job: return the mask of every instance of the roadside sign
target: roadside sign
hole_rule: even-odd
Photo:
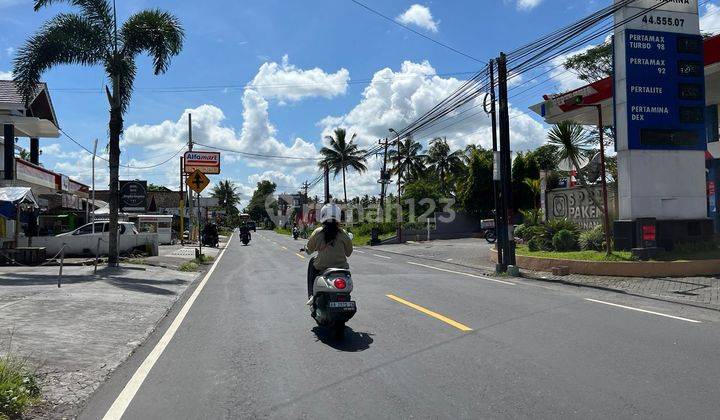
[[[189,151],[184,154],[184,169],[186,174],[191,174],[198,170],[206,174],[220,174],[220,152],[194,151]]]
[[[187,177],[186,181],[186,185],[194,191],[199,194],[207,187],[210,181],[208,177],[204,173],[199,170],[195,170],[192,174]]]
[[[132,180],[132,181],[121,181],[119,183],[119,192],[120,208],[122,211],[135,212],[144,212],[147,208],[147,181]]]

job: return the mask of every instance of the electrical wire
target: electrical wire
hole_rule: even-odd
[[[487,64],[486,62],[476,58],[451,46],[434,39],[420,32],[415,30],[408,26],[403,24],[388,16],[356,0],[350,0],[350,1],[376,15],[415,34],[456,53],[470,59],[483,64]]]
[[[135,166],[119,164],[119,167],[125,168],[129,169],[140,170],[152,169],[163,165],[179,155],[185,148],[185,145],[176,152],[173,155],[159,163],[153,165],[145,166]],[[74,143],[82,149],[91,155],[95,155],[99,159],[109,162],[109,159],[95,153],[94,153],[76,140],[61,128],[59,131]]]

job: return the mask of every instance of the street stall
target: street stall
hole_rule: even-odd
[[[137,226],[139,232],[157,233],[159,244],[171,244],[173,240],[172,224],[173,222],[173,215],[150,215],[142,214],[137,216]]]
[[[33,248],[30,243],[25,247],[18,246],[21,237],[31,237],[36,234],[37,226],[37,220],[39,205],[30,187],[0,187],[0,244],[0,254],[3,258],[1,262],[16,261],[26,263],[35,263],[45,259],[44,248]]]

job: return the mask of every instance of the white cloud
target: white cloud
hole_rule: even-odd
[[[259,93],[263,98],[277,100],[281,102],[288,101],[297,101],[311,97],[319,97],[332,98],[346,93],[349,79],[349,70],[342,68],[334,73],[328,73],[317,67],[306,70],[300,69],[290,63],[286,54],[280,64],[273,62],[267,62],[262,65],[249,87]]]
[[[281,171],[273,170],[257,174],[253,174],[248,177],[248,183],[253,186],[263,180],[267,180],[277,184],[277,192],[285,192],[292,193],[297,191],[301,184],[295,176],[287,174]]]
[[[538,6],[542,1],[543,0],[517,0],[517,4],[516,5],[519,10],[530,10]]]
[[[317,124],[323,129],[323,135],[329,135],[336,126],[344,127],[351,133],[358,133],[357,142],[366,149],[375,145],[378,139],[389,136],[388,128],[402,129],[453,92],[463,81],[453,78],[439,77],[429,62],[416,63],[405,61],[398,72],[387,68],[378,71],[364,91],[360,103],[344,115],[326,117]],[[455,148],[463,148],[469,144],[479,144],[487,148],[491,147],[490,120],[482,111],[481,97],[456,111],[457,117],[453,119],[447,118],[434,126],[416,134],[414,138],[426,146],[431,137],[440,136],[447,137],[448,142]],[[545,131],[542,125],[515,108],[511,108],[511,139],[513,150],[522,150],[538,146],[545,141]],[[377,182],[380,159],[373,159],[368,165],[370,171],[361,175],[352,173],[348,187],[348,196],[367,193],[378,194]],[[331,187],[336,194],[342,189],[340,177]]]
[[[720,32],[720,6],[713,3],[706,3],[704,12],[700,18],[700,28],[702,32],[706,32],[716,34]]]
[[[396,20],[401,23],[407,25],[414,25],[434,33],[438,32],[439,21],[434,20],[429,8],[425,6],[417,4],[413,4],[402,14],[396,17]]]
[[[14,47],[9,47],[5,49],[6,54],[9,56],[13,56],[15,52],[16,51]]]
[[[9,71],[0,71],[0,80],[9,80],[13,79],[13,73]]]

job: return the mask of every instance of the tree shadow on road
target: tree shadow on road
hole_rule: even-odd
[[[357,352],[367,350],[374,341],[371,334],[366,332],[358,332],[347,326],[345,328],[343,336],[338,337],[329,329],[317,326],[311,329],[318,339],[321,342],[337,350],[347,352]]]
[[[62,285],[102,282],[129,291],[159,295],[176,295],[176,291],[163,288],[162,286],[175,286],[189,284],[188,280],[180,279],[160,280],[125,277],[121,276],[103,277],[94,277],[90,275],[62,275]],[[58,280],[58,275],[17,273],[11,273],[9,274],[4,274],[0,281],[0,286],[46,286],[56,285]]]

